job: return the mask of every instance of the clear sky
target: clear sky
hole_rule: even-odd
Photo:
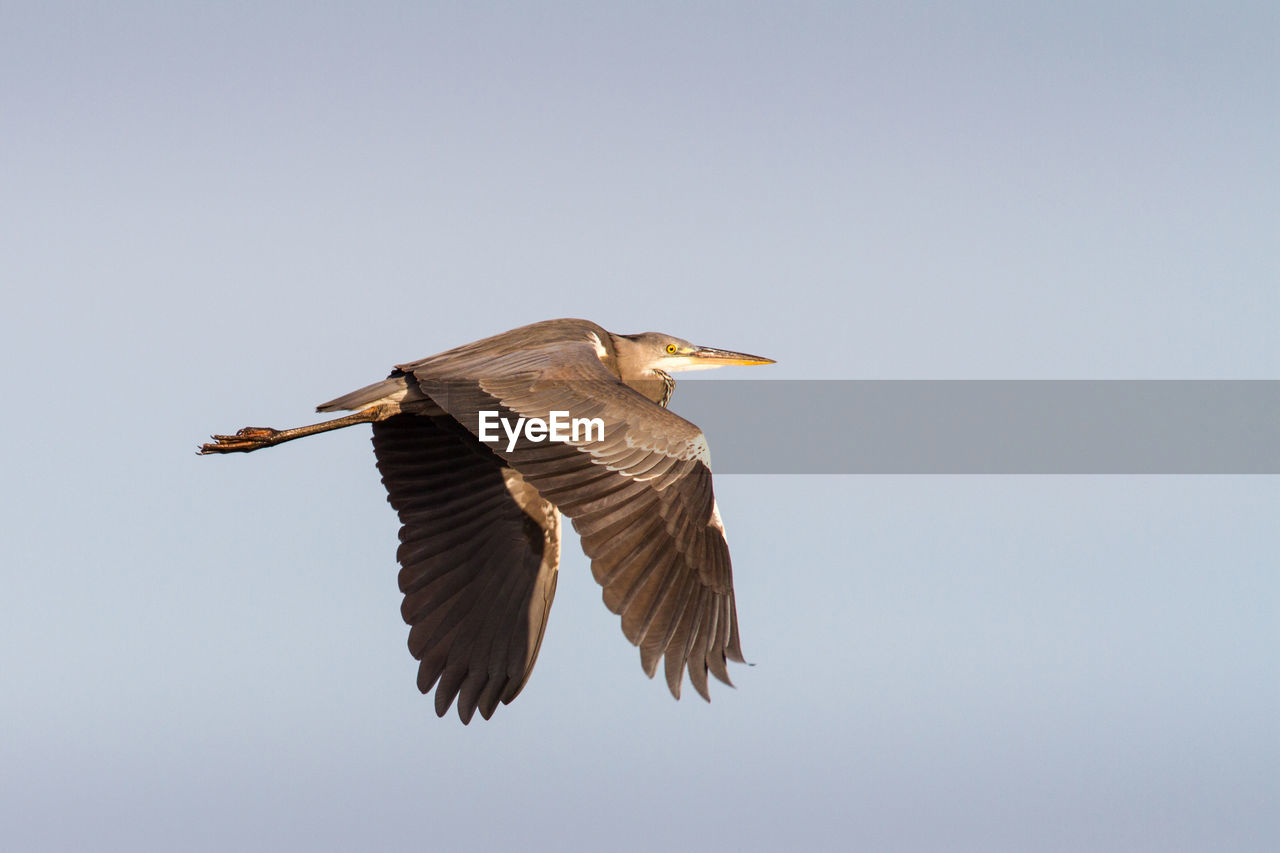
[[[363,427],[244,457],[198,458],[192,450],[209,432],[309,422],[314,405],[383,376],[390,366],[538,319],[582,315],[618,332],[658,330],[779,360],[742,377],[883,379],[1280,378],[1280,12],[1275,3],[810,3],[363,4],[28,3],[0,10],[0,353],[8,402],[0,493],[0,842],[7,849],[462,849],[1273,850],[1280,846],[1280,527],[1277,477],[720,476],[715,485],[732,547],[744,649],[753,662],[707,704],[646,679],[570,535],[540,663],[520,699],[466,728],[416,692],[395,580],[395,529]]]

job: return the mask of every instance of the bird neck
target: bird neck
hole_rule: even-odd
[[[658,376],[662,383],[662,390],[660,398],[655,400],[661,407],[666,408],[673,394],[676,382],[673,377],[665,371],[655,369],[654,372]]]
[[[624,380],[627,385],[652,401],[665,408],[671,399],[676,384],[673,377],[664,371],[656,369],[652,369],[643,376]]]

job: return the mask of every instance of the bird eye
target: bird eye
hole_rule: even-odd
[[[666,347],[666,352],[669,354],[673,354],[676,352],[677,348],[675,344],[668,344]]]

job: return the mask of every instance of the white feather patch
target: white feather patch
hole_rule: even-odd
[[[713,497],[713,504],[711,517],[709,525],[719,530],[722,535],[725,535],[725,530],[721,516],[718,509],[718,505]]]
[[[599,358],[603,360],[607,357],[608,352],[599,336],[595,332],[591,332],[589,335],[595,347],[596,353]]]

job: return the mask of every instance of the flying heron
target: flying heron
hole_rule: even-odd
[[[418,687],[425,694],[435,688],[435,711],[442,717],[456,698],[458,716],[468,724],[477,708],[485,719],[520,693],[535,663],[556,585],[560,551],[560,513],[571,517],[609,610],[620,615],[624,636],[639,648],[643,670],[652,678],[663,659],[667,685],[678,700],[685,668],[696,691],[709,701],[707,672],[729,685],[727,660],[742,662],[729,553],[713,491],[707,443],[700,428],[665,409],[675,384],[669,372],[722,366],[771,364],[771,359],[706,347],[660,333],[617,335],[583,319],[557,319],[528,325],[395,368],[387,378],[318,406],[320,412],[349,411],[353,414],[294,429],[247,427],[201,447],[200,454],[247,452],[354,424],[371,423],[378,469],[400,521],[399,583],[410,651],[419,662]],[[568,413],[588,424],[580,431],[546,429]],[[497,442],[491,440],[494,417],[504,423]]]

